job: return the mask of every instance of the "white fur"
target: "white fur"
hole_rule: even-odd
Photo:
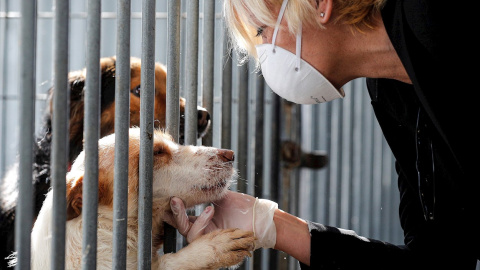
[[[224,195],[230,183],[236,175],[231,162],[226,162],[219,157],[219,150],[211,147],[198,147],[177,145],[160,132],[156,132],[154,138],[154,147],[160,145],[168,149],[172,153],[167,160],[163,155],[154,156],[153,191],[153,237],[158,234],[164,212],[169,210],[169,198],[174,195],[183,199],[188,207],[218,199]],[[152,269],[215,269],[238,265],[253,247],[253,233],[236,230],[226,230],[213,232],[197,239],[186,248],[182,249],[176,253],[159,256],[156,251],[152,253]],[[49,269],[51,257],[52,221],[52,190],[48,194],[32,230],[32,269]],[[138,182],[138,163],[130,162],[129,167],[128,221],[127,240],[127,269],[135,269],[137,265],[137,236],[138,232],[137,221],[137,209],[138,193],[131,185]],[[98,214],[97,247],[97,269],[112,269],[112,253],[113,211],[112,206],[99,204]],[[82,249],[82,215],[69,220],[66,224],[66,269],[77,269],[81,267]],[[114,134],[99,140],[99,168],[113,171]],[[140,132],[138,128],[131,128],[130,133],[129,153],[130,157],[138,156]],[[67,187],[69,179],[73,179],[84,173],[84,156],[83,151],[75,161],[67,177]],[[107,178],[99,179],[99,183],[114,180]]]

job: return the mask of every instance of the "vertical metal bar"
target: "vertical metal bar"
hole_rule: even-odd
[[[381,160],[382,162],[381,169],[382,167],[381,178],[381,185],[380,189],[381,199],[380,209],[381,215],[381,222],[379,225],[381,232],[380,239],[391,239],[390,235],[393,226],[390,224],[392,220],[395,220],[395,216],[391,214],[397,211],[390,211],[393,197],[391,191],[393,190],[392,185],[392,180],[390,177],[392,168],[391,157],[391,152],[385,139],[382,137],[382,156]]]
[[[185,73],[186,78],[185,83],[186,102],[185,109],[185,145],[197,145],[197,132],[198,112],[197,108],[198,98],[198,49],[199,41],[198,43],[199,9],[199,0],[187,0],[187,7],[186,30],[186,42]],[[195,209],[189,209],[186,214],[195,215]],[[186,239],[184,239],[184,245],[187,245]],[[200,207],[196,207],[199,211],[201,214]]]
[[[236,55],[235,62],[235,68],[234,72],[236,77],[236,85],[234,86],[237,90],[238,96],[238,115],[243,116],[238,118],[238,147],[236,156],[237,162],[237,166],[239,173],[239,177],[236,186],[238,192],[247,193],[248,169],[248,128],[248,121],[249,117],[248,102],[249,91],[248,82],[248,64],[240,64],[240,59],[238,58],[243,56]],[[248,262],[241,264],[238,269],[243,270],[249,266]]]
[[[247,181],[248,177],[247,173],[248,157],[247,159],[248,151],[248,117],[249,113],[248,106],[248,64],[240,64],[240,59],[236,58],[236,69],[235,71],[238,77],[237,81],[238,97],[238,115],[243,116],[238,118],[238,155],[237,153],[238,161],[237,165],[239,172],[239,179],[237,183],[237,189],[239,192],[246,193],[247,191]]]
[[[144,0],[142,10],[142,59],[141,80],[142,84],[140,114],[140,126],[141,130],[140,143],[140,159],[139,164],[140,168],[139,183],[138,217],[139,221],[138,242],[138,269],[151,269],[152,241],[151,235],[152,231],[152,192],[153,170],[153,134],[155,82],[155,9],[155,0]]]
[[[340,189],[339,184],[339,171],[340,161],[339,144],[338,142],[340,137],[341,131],[340,119],[341,119],[341,104],[337,102],[331,102],[332,110],[330,128],[331,128],[330,153],[329,163],[330,169],[328,177],[328,181],[330,185],[329,193],[329,219],[332,225],[339,226],[339,216],[338,212],[340,199],[339,193]]]
[[[130,99],[130,79],[130,22],[131,0],[119,0],[117,3],[117,51],[116,66],[115,113],[115,158],[114,185],[113,252],[113,269],[126,269],[126,260],[128,208],[128,169],[129,153]]]
[[[180,0],[168,0],[168,43],[167,64],[168,70],[167,74],[166,115],[166,130],[173,138],[177,143],[179,139],[179,121],[180,117],[179,94],[179,77],[180,55]],[[170,253],[175,251],[176,249],[177,236],[175,228],[164,222],[164,227],[165,239],[163,248],[165,253]]]
[[[362,196],[362,181],[366,180],[361,178],[362,172],[362,134],[361,130],[362,124],[362,105],[364,91],[360,91],[361,86],[358,84],[362,81],[356,80],[358,81],[353,82],[353,88],[351,92],[353,96],[353,122],[352,137],[353,141],[352,144],[353,158],[352,175],[351,179],[352,183],[352,229],[358,233],[360,233],[361,206]]]
[[[264,190],[264,139],[265,138],[264,133],[265,118],[264,114],[265,106],[265,91],[264,89],[265,83],[264,79],[262,75],[256,75],[255,78],[255,87],[256,95],[255,100],[256,104],[255,129],[255,183],[254,195],[263,198],[265,193]]]
[[[198,88],[198,38],[199,0],[188,0],[187,5],[187,19],[186,23],[187,28],[186,43],[189,46],[186,46],[186,63],[185,67],[186,71],[186,97],[185,120],[185,145],[196,145],[197,137],[197,128],[198,116],[197,112]]]
[[[312,149],[318,150],[322,149],[323,150],[320,146],[318,138],[321,136],[319,130],[320,124],[318,119],[319,113],[319,106],[309,106],[309,109],[305,109],[302,120],[303,122],[307,115],[310,115],[309,122],[302,123],[302,127],[307,133],[310,129],[310,138],[306,137],[306,148],[308,145]],[[319,177],[318,170],[308,170],[308,177],[310,184],[307,188],[311,189],[308,191],[310,198],[307,204],[308,204],[309,213],[310,217],[305,218],[315,221],[319,221],[316,214],[320,206],[318,204],[317,197],[319,197],[319,188],[321,180]],[[310,128],[309,126],[307,123],[310,123]],[[303,171],[307,171],[306,169]]]
[[[330,171],[330,163],[326,168],[315,173],[322,180],[319,184],[319,187],[317,199],[317,214],[316,216],[317,220],[321,220],[325,224],[330,224],[329,213],[329,199],[330,181],[329,177]],[[326,104],[321,104],[318,109],[319,111],[319,122],[318,126],[319,130],[319,146],[326,151],[329,155],[330,160],[331,146],[330,142],[332,137],[331,134],[330,124],[331,120],[331,106],[332,108],[331,102]]]
[[[362,197],[361,216],[362,218],[360,222],[361,226],[361,235],[370,236],[370,228],[371,224],[370,219],[371,208],[371,204],[370,197],[371,199],[372,159],[373,140],[372,138],[373,122],[373,118],[372,114],[368,111],[363,111],[362,116],[363,117],[362,130],[363,137],[362,140],[362,146],[364,150],[362,152],[362,179]],[[363,107],[368,106],[370,101],[367,97],[363,101]]]
[[[215,1],[206,0],[204,1],[203,14],[203,64],[202,68],[203,76],[202,97],[203,95],[202,105],[211,115],[211,125],[210,129],[213,130],[214,90],[213,91],[214,71],[214,38],[215,16]],[[213,132],[209,132],[202,138],[202,144],[208,146],[212,146],[213,142]]]
[[[350,204],[351,206],[351,170],[352,166],[351,162],[352,158],[351,144],[352,138],[351,124],[352,108],[352,98],[349,94],[342,102],[342,116],[340,124],[341,126],[341,141],[337,140],[340,145],[340,163],[338,168],[339,170],[339,189],[340,199],[338,208],[340,213],[338,218],[339,220],[339,226],[342,228],[351,228],[350,219],[351,209]],[[351,84],[349,83],[343,87],[346,91],[351,93]]]
[[[58,91],[54,91],[53,110],[52,151],[51,162],[53,201],[53,209],[52,222],[54,230],[52,238],[52,256],[51,254],[52,269],[64,269],[65,265],[65,246],[66,224],[66,183],[65,178],[67,171],[68,164],[69,138],[69,125],[68,127],[69,115],[70,91],[59,91],[62,89],[69,89],[68,80],[68,68],[69,22],[70,0],[55,0],[55,16],[54,61],[54,88]]]
[[[0,100],[0,122],[2,126],[6,124],[7,110],[7,103],[4,98],[7,93],[6,72],[7,59],[6,54],[7,54],[6,45],[7,41],[6,37],[7,25],[7,16],[0,18],[0,70],[0,96],[2,97]],[[3,177],[4,173],[6,170],[5,165],[7,159],[5,150],[6,148],[7,139],[6,137],[7,129],[4,128],[0,130],[0,149],[2,149],[2,152],[0,156],[0,177]],[[7,6],[6,1],[0,1],[0,10],[7,12]]]
[[[281,171],[281,183],[279,184],[281,200],[279,202],[284,210],[294,215],[298,215],[298,206],[297,202],[298,196],[298,190],[299,168],[289,168],[285,166],[282,166]],[[288,141],[291,141],[298,145],[300,144],[301,135],[300,133],[301,129],[300,125],[301,121],[301,105],[295,104],[282,99],[281,112],[281,116],[283,117],[281,125],[281,138]],[[278,269],[292,269],[295,263],[292,257],[287,254],[280,252],[282,258],[287,258],[285,259],[280,259],[278,263]]]
[[[83,224],[82,269],[96,269],[97,232],[98,208],[98,142],[100,135],[100,85],[100,48],[101,0],[88,0],[87,30],[87,48],[86,69],[87,71],[85,97],[84,146],[85,156],[85,173],[83,181],[83,199],[82,220]]]
[[[223,48],[223,57],[224,57],[222,62],[223,66],[222,79],[222,104],[221,110],[222,114],[221,137],[221,147],[229,149],[231,148],[231,123],[232,117],[231,113],[232,101],[232,50],[229,46],[228,37],[228,33],[224,27]]]
[[[263,186],[264,176],[264,165],[264,148],[263,150],[264,142],[264,98],[265,94],[264,87],[264,81],[263,77],[259,74],[254,76],[256,94],[255,99],[256,112],[255,119],[255,142],[254,165],[255,169],[254,188],[254,197],[264,198]],[[262,254],[263,250],[257,250],[254,253],[253,263],[254,263],[253,269],[262,269]]]
[[[271,133],[272,134],[271,139],[270,149],[271,159],[271,166],[270,188],[271,200],[279,202],[280,196],[279,192],[280,176],[280,170],[281,166],[279,145],[281,145],[280,136],[280,128],[281,124],[280,115],[281,98],[277,95],[273,93],[272,100],[272,104]],[[276,250],[270,250],[270,269],[277,269],[279,265],[279,256],[280,252]]]
[[[371,197],[372,201],[371,210],[371,229],[372,234],[369,236],[378,239],[380,236],[381,228],[380,224],[381,218],[381,190],[382,186],[381,182],[382,158],[382,142],[383,138],[381,129],[376,125],[373,130],[373,138],[372,169],[372,192]]]
[[[167,65],[168,69],[167,76],[167,92],[166,97],[167,101],[166,106],[166,130],[174,139],[177,143],[179,138],[179,117],[180,113],[179,100],[179,86],[180,40],[180,8],[181,0],[168,0],[168,40]]]
[[[30,258],[31,238],[30,234],[33,222],[33,200],[32,173],[33,153],[32,153],[35,129],[35,119],[34,115],[35,107],[35,94],[36,90],[35,85],[36,79],[35,75],[36,43],[36,1],[21,1],[20,43],[20,69],[19,92],[21,96],[20,103],[20,124],[23,136],[19,143],[19,194],[21,194],[22,199],[18,201],[16,212],[15,235],[15,241],[18,258],[16,269],[30,269]]]

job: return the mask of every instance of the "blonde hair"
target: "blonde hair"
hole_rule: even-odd
[[[277,14],[272,14],[272,9],[281,5],[284,0],[224,0],[224,16],[228,32],[231,39],[233,48],[241,54],[247,54],[257,59],[255,45],[261,44],[261,37],[256,37],[257,29],[267,26],[274,27],[277,19]],[[333,5],[333,13],[336,14],[334,23],[344,23],[361,32],[365,29],[373,28],[373,20],[374,16],[383,6],[386,0],[334,0]],[[323,27],[318,21],[315,7],[316,5],[315,0],[289,0],[285,11],[284,16],[288,23],[288,29],[292,34],[296,34],[302,23],[314,24]]]

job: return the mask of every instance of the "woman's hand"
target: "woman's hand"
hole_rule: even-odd
[[[274,248],[276,241],[276,230],[273,218],[275,211],[278,207],[277,203],[269,200],[260,199],[241,193],[228,191],[227,195],[222,199],[213,203],[214,206],[207,206],[199,216],[187,216],[186,210],[183,201],[177,197],[173,197],[170,202],[171,208],[173,215],[169,213],[166,214],[165,221],[174,227],[190,242],[202,235],[218,229],[237,228],[248,231],[253,231],[257,240],[255,243],[255,249],[263,247],[266,248]]]

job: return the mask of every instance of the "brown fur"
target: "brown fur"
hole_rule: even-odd
[[[86,80],[86,69],[69,72],[69,83],[71,87],[70,130],[70,157],[76,157],[82,149],[83,140],[84,116],[84,88]],[[166,67],[159,63],[155,63],[155,87],[154,124],[154,128],[166,128]],[[131,61],[131,81],[130,86],[131,91],[130,98],[130,126],[140,126],[140,97],[134,94],[133,90],[141,86],[141,60],[132,56]],[[101,110],[101,118],[100,137],[114,133],[115,115],[115,101]],[[115,72],[116,56],[101,58],[100,65],[102,80],[106,81],[111,76],[115,76]],[[206,111],[199,110],[199,121],[198,125],[199,137],[208,132],[210,117]],[[181,117],[185,112],[185,99],[180,96],[179,103]],[[49,99],[50,103],[49,109],[51,114],[53,110],[53,91],[50,91]],[[179,120],[183,123],[183,117]],[[183,135],[181,130],[181,138]]]

